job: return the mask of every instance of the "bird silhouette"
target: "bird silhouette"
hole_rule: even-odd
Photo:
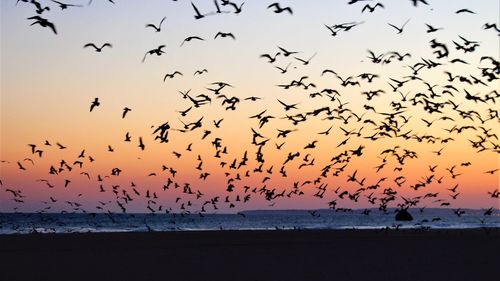
[[[149,27],[154,29],[156,33],[157,32],[161,32],[161,28],[164,21],[165,21],[166,17],[163,17],[157,27],[156,25],[149,23],[151,24],[146,24],[145,28],[146,27],[147,28]]]
[[[37,24],[43,27],[47,27],[51,29],[54,33],[55,34],[57,34],[56,28],[54,24],[46,19],[39,16],[33,16],[26,19],[33,20],[35,21],[30,24],[31,26]]]
[[[152,49],[146,52],[142,60],[142,63],[144,63],[147,56],[148,55],[150,55],[157,54],[155,55],[160,56],[166,52],[162,50],[167,46],[163,45],[161,45],[157,47],[159,48]]]
[[[418,6],[418,3],[421,3],[427,5],[429,4],[425,1],[427,0],[410,0],[415,8],[416,7]]]
[[[277,13],[281,13],[285,11],[292,15],[293,13],[292,9],[289,7],[282,8],[278,2],[276,2],[271,4],[266,8],[271,9],[269,8],[274,8],[274,12]]]
[[[165,82],[167,78],[173,78],[177,75],[183,76],[183,74],[182,73],[178,71],[173,71],[175,72],[168,74],[170,73],[165,74],[163,81],[164,82]]]
[[[427,24],[426,23],[427,29],[426,33],[427,31],[427,33],[431,33],[444,29],[442,28],[437,28],[431,25]]]
[[[100,106],[99,98],[96,97],[94,100],[95,101],[92,101],[90,108],[90,112],[92,112],[95,107]]]
[[[191,4],[195,12],[194,18],[197,20],[205,17],[205,15],[202,15],[199,11],[197,7],[191,2]]]
[[[106,47],[112,48],[112,45],[109,43],[104,43],[101,47],[97,47],[94,43],[88,43],[84,45],[84,48],[91,47],[93,47],[94,48],[96,52],[102,52],[103,48]]]
[[[82,5],[72,4],[63,3],[58,1],[52,0],[51,1],[53,2],[57,4],[58,4],[62,11],[63,10],[64,10],[70,7],[83,7]]]
[[[383,4],[379,2],[377,3],[373,6],[373,7],[368,4],[365,5],[362,10],[362,14],[365,10],[368,10],[368,12],[373,13],[377,7],[384,8],[385,8]]]
[[[131,111],[131,109],[127,107],[125,107],[124,109],[123,107],[122,119],[124,119],[126,117],[127,113]]]
[[[183,46],[185,42],[190,42],[191,40],[195,40],[204,41],[204,39],[200,37],[196,36],[190,36],[186,38],[185,38],[181,44],[179,45],[182,46]]]
[[[214,39],[218,39],[216,38],[219,37],[219,36],[223,38],[229,37],[235,40],[236,39],[234,35],[231,33],[227,33],[219,32],[215,35]]]
[[[464,8],[462,9],[460,9],[455,12],[456,14],[465,13],[476,14],[476,13],[468,9]]]
[[[410,20],[409,18],[401,27],[398,27],[390,23],[388,23],[388,25],[394,28],[398,31],[397,34],[401,34],[402,33],[404,28],[406,25]]]

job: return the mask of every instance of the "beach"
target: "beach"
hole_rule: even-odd
[[[493,280],[498,274],[497,266],[500,262],[500,229],[385,230],[334,230],[218,231],[145,232],[0,235],[0,280],[221,280],[444,280]]]

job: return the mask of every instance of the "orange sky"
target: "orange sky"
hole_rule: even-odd
[[[0,190],[0,211],[37,211],[51,205],[52,211],[71,210],[64,201],[80,202],[86,211],[94,211],[99,202],[111,201],[104,210],[118,211],[116,201],[123,202],[124,191],[135,200],[126,205],[130,212],[147,212],[146,190],[158,194],[157,205],[177,212],[182,203],[192,202],[189,211],[198,212],[204,202],[216,196],[229,199],[237,207],[230,210],[229,203],[220,202],[219,212],[270,207],[262,194],[251,192],[252,188],[291,192],[295,182],[322,180],[299,188],[305,195],[277,198],[272,208],[328,208],[327,202],[338,199],[338,206],[353,208],[379,207],[369,203],[366,198],[372,191],[379,200],[384,189],[390,188],[399,192],[391,207],[401,202],[401,197],[414,198],[439,191],[438,198],[422,199],[418,206],[440,206],[432,200],[442,199],[453,207],[489,208],[499,206],[498,200],[487,194],[499,187],[499,173],[484,173],[499,168],[498,145],[499,117],[489,119],[491,109],[497,109],[498,98],[478,103],[465,99],[465,90],[482,98],[498,88],[498,82],[488,82],[477,67],[492,67],[480,57],[491,56],[498,60],[498,37],[494,30],[483,30],[484,23],[498,23],[498,1],[454,1],[415,8],[405,1],[389,4],[371,14],[361,13],[361,6],[319,1],[313,5],[294,3],[294,15],[274,14],[261,3],[246,3],[241,15],[225,14],[194,20],[190,3],[157,1],[112,4],[102,3],[61,11],[56,7],[43,14],[57,25],[58,35],[41,26],[30,26],[26,18],[34,14],[30,4],[1,1],[1,152],[0,178],[3,183]],[[399,137],[384,137],[374,141],[365,138],[377,133],[384,118],[380,112],[393,112],[391,102],[400,103],[404,108],[397,126],[409,119],[399,132],[438,138],[434,143]],[[334,112],[335,119],[326,121],[324,112],[295,126],[283,117],[325,107],[338,112],[340,100],[353,113],[361,117],[361,122],[352,116],[346,123]],[[477,111],[472,120],[463,118],[449,103],[438,113],[428,114],[422,104],[414,104],[409,100],[419,94],[431,95],[424,81],[430,84],[441,97],[427,99],[441,103],[454,102],[462,112]],[[391,79],[402,80],[413,72],[408,68],[424,59],[439,62],[441,66],[419,71],[417,80],[407,82],[399,91],[409,94],[407,100],[390,88]],[[394,156],[388,156],[386,166],[377,173],[375,167],[382,163],[381,151],[395,147],[399,156],[406,150],[417,152],[418,158],[407,158],[401,171],[393,170],[400,166]],[[220,80],[233,85],[220,91],[229,98],[235,96],[241,100],[234,111],[225,109],[220,99],[207,89]],[[389,64],[373,64],[368,57],[367,48],[378,54],[394,51],[412,53],[402,61],[395,59]],[[260,165],[255,159],[257,147],[251,144],[252,127],[269,140],[263,149],[264,156],[263,173],[252,172]],[[273,65],[258,55],[279,52],[277,45],[299,53],[294,56],[306,59],[317,53],[306,67],[292,57],[279,56]],[[189,90],[192,97],[201,94],[210,95],[212,103],[191,110],[184,118],[178,112],[193,105],[178,92]],[[333,177],[334,169],[345,164],[334,164],[326,177],[320,177],[322,168],[331,163],[331,158],[346,151],[351,157],[344,171]],[[339,198],[334,190],[354,192],[385,178],[378,189],[362,191],[358,202]],[[346,22],[364,22],[351,30],[332,37],[324,26]],[[171,126],[168,144],[154,141],[153,129],[167,121]],[[450,51],[449,58],[437,59],[428,42],[433,39],[445,43]],[[324,69],[332,69],[342,77],[354,76],[361,85],[342,87],[333,74],[320,75]],[[480,43],[476,51],[468,53],[455,49],[453,41],[463,43],[459,36]],[[444,71],[457,75],[479,77],[486,85],[449,81]],[[307,75],[305,81],[314,83],[316,88],[297,87],[286,90],[276,87]],[[258,120],[247,118],[266,109],[275,118],[258,130]],[[203,116],[202,128],[185,133],[173,130],[182,128],[182,122],[194,122]],[[309,95],[326,88],[339,90],[340,94],[336,102],[324,95],[313,98]],[[141,64],[143,54],[161,44],[166,44],[166,55],[149,57]],[[82,46],[89,42],[114,44],[100,54]],[[54,175],[47,174],[51,165],[58,167],[62,158],[73,168]],[[216,149],[210,144],[217,136],[228,152],[215,159]],[[284,166],[288,177],[282,177],[279,172],[288,154],[300,151],[300,156]],[[238,164],[246,150],[249,159],[246,166],[236,169],[227,168],[235,158]],[[162,32],[144,28],[146,23],[157,23],[164,15],[166,19]],[[204,194],[200,199],[181,191],[185,183]],[[372,84],[355,77],[364,72],[380,75]],[[360,93],[379,89],[386,92],[369,101]],[[24,203],[15,202],[7,189],[22,190]],[[213,39],[217,31],[232,32],[237,39]],[[431,183],[415,191],[411,186],[433,174]],[[347,137],[342,129],[357,132],[362,128],[360,136],[352,135],[345,146],[337,147]],[[182,187],[163,191],[162,187],[169,177]],[[323,199],[313,196],[321,184],[329,184]],[[277,138],[278,129],[297,129],[286,138]],[[234,180],[235,192],[226,192],[228,181],[239,174],[242,180]],[[205,41],[180,44],[187,36],[201,36]],[[401,25],[410,19],[402,35],[386,24]],[[479,152],[470,143],[482,139],[487,150]],[[296,110],[285,111],[277,99],[289,104],[298,103]],[[346,181],[357,170],[357,179],[366,178],[363,185]],[[298,169],[307,153],[315,165]],[[476,128],[452,133],[443,130],[467,125]],[[176,70],[184,74],[163,82],[163,76]],[[442,94],[445,85],[451,85],[458,90],[454,95]],[[42,158],[32,154],[28,143],[44,151]],[[105,178],[116,166],[123,171],[119,177]],[[213,9],[212,2],[196,3],[204,12]],[[444,29],[434,33],[426,33],[425,23]],[[90,113],[89,108],[95,96],[102,104]],[[464,5],[477,14],[455,14]],[[361,144],[365,147],[361,158],[351,155]],[[459,195],[453,200],[448,190],[457,184]],[[241,198],[251,193],[251,201],[244,203],[235,201],[237,195]],[[143,137],[146,148],[143,152],[138,147],[138,137]],[[120,118],[124,107],[133,109],[125,119]],[[177,172],[175,178],[161,166],[173,167]],[[287,73],[281,74],[275,66],[285,67],[290,63]],[[242,99],[256,95],[263,99],[253,102]],[[132,136],[132,143],[123,142],[126,131]],[[130,181],[135,183],[140,196],[133,194]],[[398,186],[393,179],[405,177],[406,182]],[[206,74],[193,76],[194,71],[208,69]],[[197,170],[199,154],[203,161],[202,171]],[[222,118],[221,128],[214,127],[213,121]],[[204,129],[212,132],[205,140],[201,139]],[[317,134],[332,126],[329,136]],[[364,105],[374,106],[378,113],[364,109]],[[315,149],[303,149],[316,139]],[[54,187],[50,188],[38,179],[47,179]],[[112,191],[112,185],[118,185],[118,199]],[[200,173],[210,173],[206,180],[199,179]],[[452,63],[458,57],[469,64]],[[56,148],[56,141],[66,146],[64,150]],[[285,145],[278,151],[275,145],[284,141]],[[83,161],[83,168],[72,163],[78,160]],[[455,179],[447,170],[454,166]],[[77,159],[84,148],[85,159]],[[434,122],[429,128],[422,119]],[[373,120],[377,126],[366,123],[367,118]],[[435,172],[429,171],[429,166],[437,165]],[[174,151],[183,155],[178,159],[173,155]],[[243,192],[246,185],[251,187],[249,193]],[[352,113],[345,112],[339,115],[345,118]],[[454,120],[436,120],[444,116]],[[26,170],[18,169],[18,160]],[[106,192],[98,192],[101,183]],[[66,178],[72,183],[64,188]],[[454,139],[441,144],[448,136]],[[443,148],[441,155],[432,152]],[[106,151],[109,144],[115,152]],[[47,139],[53,146],[43,145]],[[192,142],[192,151],[185,150]],[[228,165],[221,169],[221,160]],[[104,182],[96,181],[100,174]],[[272,166],[272,174],[265,172]]]

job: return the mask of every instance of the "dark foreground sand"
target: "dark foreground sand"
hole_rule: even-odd
[[[438,280],[496,280],[500,275],[500,229],[478,230],[388,231],[365,230],[361,231],[231,231],[150,233],[130,233],[5,235],[0,237],[0,280],[8,281],[19,280],[240,280]]]

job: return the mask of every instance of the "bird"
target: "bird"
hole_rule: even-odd
[[[365,5],[362,10],[362,13],[366,10],[371,13],[374,12],[377,7],[384,8],[385,8],[383,4],[379,2],[377,3],[376,3],[373,7],[368,4]]]
[[[82,5],[72,4],[63,3],[58,1],[52,0],[51,1],[53,2],[57,4],[58,4],[62,11],[63,10],[64,10],[70,7],[83,7]]]
[[[267,58],[269,63],[274,63],[276,60],[277,56],[278,56],[282,53],[278,52],[273,56],[272,56],[269,54],[261,54],[260,57],[263,58]]]
[[[168,74],[170,73],[165,74],[163,81],[164,82],[165,82],[167,78],[173,78],[177,75],[183,76],[183,74],[182,73],[178,71],[173,71],[175,72]]]
[[[281,8],[280,3],[276,2],[271,4],[267,7],[267,9],[274,8],[274,12],[277,13],[281,13],[285,11],[289,13],[291,15],[293,15],[293,12],[291,8],[289,7]]]
[[[131,109],[127,107],[125,107],[124,109],[123,107],[122,119],[124,119],[126,117],[127,113],[131,111]]]
[[[205,16],[201,14],[196,6],[191,2],[191,4],[195,12],[194,18],[197,20],[198,20],[205,17]]]
[[[57,36],[57,31],[55,25],[51,22],[46,19],[39,16],[33,16],[26,19],[31,20],[36,20],[30,24],[31,26],[37,24],[43,27],[46,27],[50,28]]]
[[[286,104],[278,99],[277,100],[280,104],[284,106],[285,111],[287,111],[291,109],[297,109],[297,107],[296,107],[298,104],[299,103],[295,104]]]
[[[18,160],[17,164],[19,169],[22,170],[26,170],[26,169]]]
[[[297,60],[301,61],[303,64],[304,65],[308,65],[309,63],[312,59],[313,58],[315,57],[317,53],[315,52],[310,58],[306,60],[296,57],[293,57]]]
[[[214,39],[218,39],[216,38],[219,37],[219,36],[223,38],[229,37],[235,40],[236,39],[234,35],[231,33],[218,32],[215,36]]]
[[[476,13],[468,9],[464,8],[462,9],[460,9],[455,12],[456,14],[465,13],[476,14]]]
[[[96,97],[92,102],[90,108],[90,112],[92,112],[95,107],[100,106],[99,98]]]
[[[183,46],[185,42],[190,42],[191,40],[195,40],[204,41],[204,39],[200,37],[196,36],[190,36],[186,38],[185,38],[180,45],[181,46]]]
[[[208,70],[207,69],[204,69],[200,70],[196,70],[193,75],[193,76],[198,75],[200,75],[204,73],[208,73]]]
[[[416,7],[418,6],[418,3],[421,3],[427,5],[429,4],[425,1],[427,0],[410,0],[415,8]]]
[[[425,32],[430,33],[431,33],[444,29],[442,28],[437,28],[429,24],[425,24],[427,27],[427,31]]]
[[[163,17],[160,22],[158,26],[155,25],[150,23],[151,24],[146,24],[146,28],[150,27],[154,29],[156,33],[157,32],[161,32],[161,28],[164,21],[165,21],[166,17]]]
[[[144,63],[147,55],[151,55],[156,54],[158,56],[160,56],[166,52],[162,50],[167,46],[163,45],[159,45],[158,48],[152,49],[146,52],[142,60],[142,63]]]
[[[141,150],[145,150],[145,145],[144,145],[142,137],[139,137],[139,144],[138,146]]]
[[[285,74],[290,66],[292,64],[290,63],[284,68],[277,66],[274,67],[278,69],[279,69],[282,74]]]
[[[492,29],[499,33],[500,33],[500,29],[497,27],[496,23],[486,23],[483,25],[483,29],[487,30],[488,29]]]
[[[401,27],[398,27],[390,23],[388,23],[388,25],[394,28],[398,31],[397,34],[401,34],[402,33],[404,28],[406,25],[410,20],[409,18]]]
[[[484,172],[485,173],[493,175],[494,174],[500,170],[500,169],[496,168],[498,169],[489,170]]]
[[[225,1],[224,0],[223,5],[227,5],[225,4],[226,2],[228,6],[229,5],[233,7],[235,11],[233,12],[236,14],[238,14],[242,12],[242,7],[245,3],[246,2],[242,2],[239,6],[235,3],[230,1]]]
[[[97,47],[94,43],[88,43],[84,45],[84,48],[91,47],[93,47],[94,48],[96,52],[102,52],[103,48],[106,47],[112,48],[112,45],[109,43],[104,43],[101,47]]]
[[[34,5],[35,5],[36,9],[35,11],[37,14],[41,14],[46,11],[50,11],[50,7],[46,6],[47,7],[42,7],[41,3],[35,0],[31,0],[30,3]]]
[[[279,46],[277,46],[280,51],[281,55],[282,53],[284,57],[287,57],[291,55],[297,54],[300,52],[294,51],[289,51]]]

